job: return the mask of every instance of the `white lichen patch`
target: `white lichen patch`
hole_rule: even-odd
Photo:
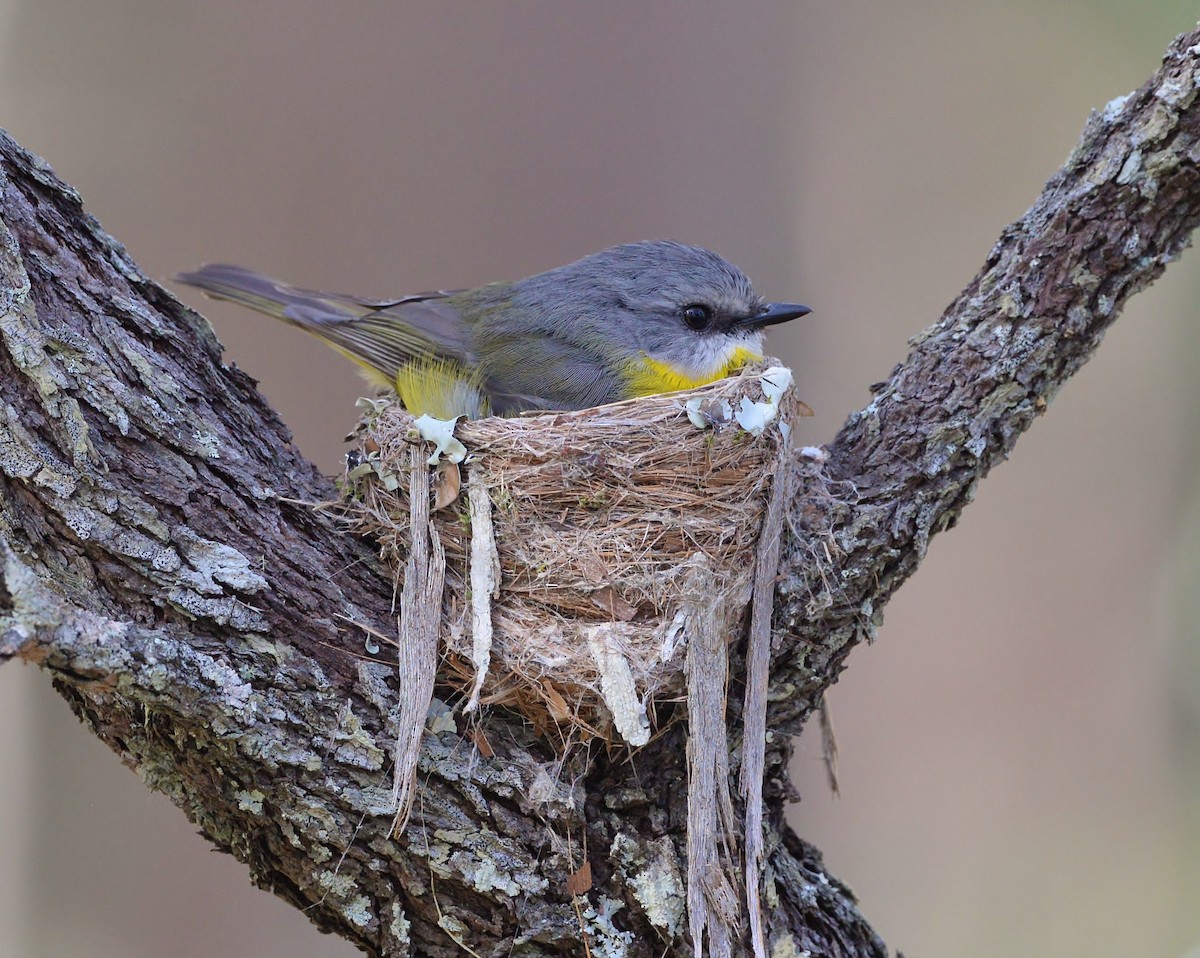
[[[194,430],[191,435],[195,452],[209,459],[220,459],[220,439],[216,434],[209,432],[203,432],[199,430]]]
[[[439,842],[429,842],[425,848],[427,865],[432,873],[439,878],[444,878],[453,874],[449,864],[453,846]],[[457,844],[456,836],[463,837],[463,833],[456,830],[439,830],[434,831],[435,837],[441,838],[448,835],[448,841]]]
[[[234,797],[237,799],[239,810],[249,812],[255,815],[261,815],[263,811],[263,801],[265,797],[264,793],[256,789],[251,790],[240,790],[234,793]]]
[[[269,626],[265,617],[256,610],[239,601],[236,597],[205,598],[188,589],[182,587],[169,590],[168,599],[176,609],[195,619],[209,619],[220,625],[229,625],[241,632],[266,632]]]
[[[492,860],[485,859],[473,870],[465,873],[464,877],[468,879],[480,893],[486,893],[493,890],[498,890],[512,897],[516,897],[521,893],[521,888],[512,876],[498,870]]]
[[[289,658],[290,648],[262,635],[251,635],[246,637],[245,641],[248,648],[257,655],[268,656],[277,664],[281,664]],[[272,717],[284,718],[283,712],[278,712]]]
[[[1126,185],[1133,179],[1141,168],[1142,162],[1142,154],[1140,150],[1134,149],[1127,157],[1121,168],[1119,173],[1116,178],[1116,182],[1120,185]]]
[[[169,573],[175,572],[182,567],[182,561],[174,549],[164,545],[134,529],[123,529],[111,540],[112,548],[120,554],[146,563],[157,571]]]
[[[1102,119],[1107,123],[1112,123],[1123,111],[1128,101],[1133,94],[1132,92],[1112,99],[1106,104],[1101,113]]]
[[[367,927],[371,922],[373,918],[369,900],[361,895],[356,895],[342,906],[341,911],[346,919],[359,927]]]
[[[37,470],[31,481],[36,485],[49,489],[58,495],[64,497],[72,495],[77,487],[77,481],[76,476],[51,468],[48,464]]]
[[[768,425],[777,418],[780,400],[793,383],[793,374],[789,368],[781,366],[767,368],[762,375],[761,384],[766,401],[754,402],[744,395],[735,414],[735,419],[741,427],[754,436],[761,435]]]
[[[588,907],[582,911],[590,953],[599,958],[623,958],[628,954],[629,948],[635,941],[634,933],[618,929],[612,918],[625,906],[622,902],[601,895],[595,907]]]
[[[73,398],[62,398],[57,404],[57,411],[67,434],[71,441],[71,460],[77,465],[94,460],[99,457],[90,441],[88,424],[82,414],[78,401]],[[118,414],[114,420],[122,430],[122,435],[128,431],[127,415],[123,408],[118,407]]]
[[[343,898],[347,897],[357,889],[357,883],[353,877],[330,870],[320,872],[316,877],[318,885],[327,893],[336,897]]]
[[[384,753],[376,748],[368,749],[351,745],[344,745],[337,748],[333,756],[334,760],[344,765],[360,768],[367,771],[377,771],[382,768],[384,761]]]
[[[171,667],[167,665],[154,665],[144,668],[139,678],[139,682],[152,691],[161,692],[171,687],[175,681],[175,677]]]
[[[443,930],[457,943],[461,944],[468,932],[467,926],[459,919],[446,913],[440,911],[437,924]]]
[[[405,947],[410,941],[410,935],[411,925],[404,912],[399,902],[393,901],[390,907],[391,916],[387,930],[393,946],[398,953],[405,953],[409,950]]]
[[[1189,83],[1182,77],[1167,76],[1154,91],[1153,95],[1158,99],[1174,107],[1186,106],[1195,94],[1195,86]]]
[[[182,555],[195,572],[191,575],[181,576],[192,587],[202,594],[211,595],[224,594],[227,586],[239,592],[252,594],[265,590],[268,585],[266,579],[253,570],[251,561],[239,551],[225,544],[202,538],[185,527],[178,527],[174,532],[173,538]]]
[[[548,886],[548,881],[536,873],[531,864],[525,864],[507,854],[499,838],[494,832],[459,829],[439,829],[434,832],[434,837],[441,840],[426,845],[428,867],[436,876],[445,877],[454,874],[461,876],[483,893],[498,891],[515,898],[524,895],[541,895]]]
[[[252,706],[252,697],[254,693],[252,686],[242,680],[240,675],[227,663],[209,656],[197,656],[196,663],[199,673],[208,683],[220,690],[224,702],[231,708],[239,712],[256,711]]]
[[[103,540],[106,534],[115,535],[116,526],[113,522],[101,513],[82,506],[77,503],[63,503],[60,513],[67,526],[76,537],[86,541],[96,539]]]
[[[626,836],[618,835],[611,847],[610,858],[619,864],[628,884],[650,923],[662,931],[668,939],[674,938],[684,924],[686,893],[679,870],[673,844],[666,838],[650,842],[643,848]]]
[[[339,716],[339,725],[334,734],[334,739],[338,744],[334,753],[335,761],[370,771],[376,771],[382,768],[386,758],[385,752],[378,746],[373,738],[362,726],[360,721],[347,702]]]
[[[427,460],[428,464],[435,465],[444,458],[451,463],[460,463],[465,459],[467,452],[466,448],[453,434],[459,417],[448,420],[437,419],[428,415],[422,415],[414,420],[413,425],[421,439],[434,443],[435,447],[434,451]]]
[[[44,466],[44,460],[35,455],[32,449],[32,439],[20,424],[16,410],[10,405],[6,405],[0,418],[3,423],[0,427],[0,469],[10,477],[24,479],[34,475]]]
[[[370,817],[379,817],[392,815],[395,811],[395,806],[390,785],[386,786],[361,786],[359,792],[359,804],[363,811]]]

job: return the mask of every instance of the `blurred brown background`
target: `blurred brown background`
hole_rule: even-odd
[[[1193,25],[1193,5],[1177,0],[747,2],[425,2],[0,0],[0,123],[81,191],[89,208],[153,277],[218,259],[241,263],[299,282],[380,296],[522,276],[620,241],[667,236],[713,247],[745,268],[765,296],[809,302],[815,314],[772,338],[773,349],[795,366],[802,396],[818,411],[803,440],[823,443],[975,272],[1002,225],[1020,215],[1071,148],[1088,112],[1143,82],[1171,37]],[[1200,654],[1197,639],[1200,528],[1197,477],[1197,257],[1190,253],[1126,311],[1089,367],[1070,384],[891,605],[877,645],[857,651],[830,697],[840,742],[843,797],[828,795],[815,736],[802,739],[794,772],[804,799],[792,814],[892,947],[929,958],[944,956],[1181,956],[1200,946]],[[0,681],[0,956],[341,956],[355,953],[249,882],[238,862],[213,852],[163,796],[152,794],[76,722],[39,672],[12,664]],[[257,377],[309,456],[333,472],[363,387],[346,362],[300,334],[185,292],[213,320],[231,361]]]

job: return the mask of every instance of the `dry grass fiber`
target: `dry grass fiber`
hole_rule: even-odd
[[[756,549],[771,483],[785,456],[787,429],[810,411],[787,390],[779,402],[779,416],[754,436],[733,419],[743,400],[762,402],[765,363],[700,389],[645,398],[579,411],[458,422],[455,433],[470,453],[460,467],[441,466],[441,480],[464,493],[432,516],[447,562],[441,633],[444,661],[438,678],[470,692],[475,683],[470,566],[472,531],[466,491],[472,478],[490,497],[500,578],[489,608],[493,635],[480,702],[514,707],[543,728],[566,724],[569,737],[596,735],[611,739],[613,726],[634,745],[650,727],[655,703],[680,697],[685,687],[686,629],[684,583],[702,566],[713,603],[735,611],[738,623],[751,593]],[[408,468],[414,435],[413,420],[395,400],[373,402],[358,434],[364,459],[346,480],[350,514],[358,527],[376,538],[400,577],[409,547]],[[698,401],[703,428],[688,418],[687,400]]]

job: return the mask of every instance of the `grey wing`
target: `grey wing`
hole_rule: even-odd
[[[176,280],[198,287],[214,297],[230,300],[298,326],[393,380],[397,371],[412,359],[438,357],[469,365],[474,363],[470,332],[458,310],[445,300],[454,293],[442,290],[388,301],[372,301],[349,295],[296,287],[241,267],[214,263],[194,272],[177,275]]]
[[[334,323],[323,322],[322,317],[303,314],[284,317],[348,352],[361,361],[383,372],[393,379],[400,368],[415,359],[447,359],[466,366],[473,366],[476,362],[469,331],[459,311],[442,299],[408,299],[381,307],[375,307],[357,316]]]
[[[522,350],[506,348],[500,356],[489,357],[484,385],[494,413],[508,415],[530,410],[570,410],[586,408],[620,400],[620,379],[592,353],[576,345],[546,337],[539,339],[536,345]]]

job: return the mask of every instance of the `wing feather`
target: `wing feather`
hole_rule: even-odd
[[[176,280],[200,288],[213,297],[233,301],[292,324],[327,342],[394,384],[401,369],[413,361],[437,359],[469,367],[475,363],[471,332],[458,310],[445,299],[454,293],[443,290],[389,301],[364,300],[354,296],[295,287],[247,269],[225,264],[212,264],[194,272],[179,274]]]

